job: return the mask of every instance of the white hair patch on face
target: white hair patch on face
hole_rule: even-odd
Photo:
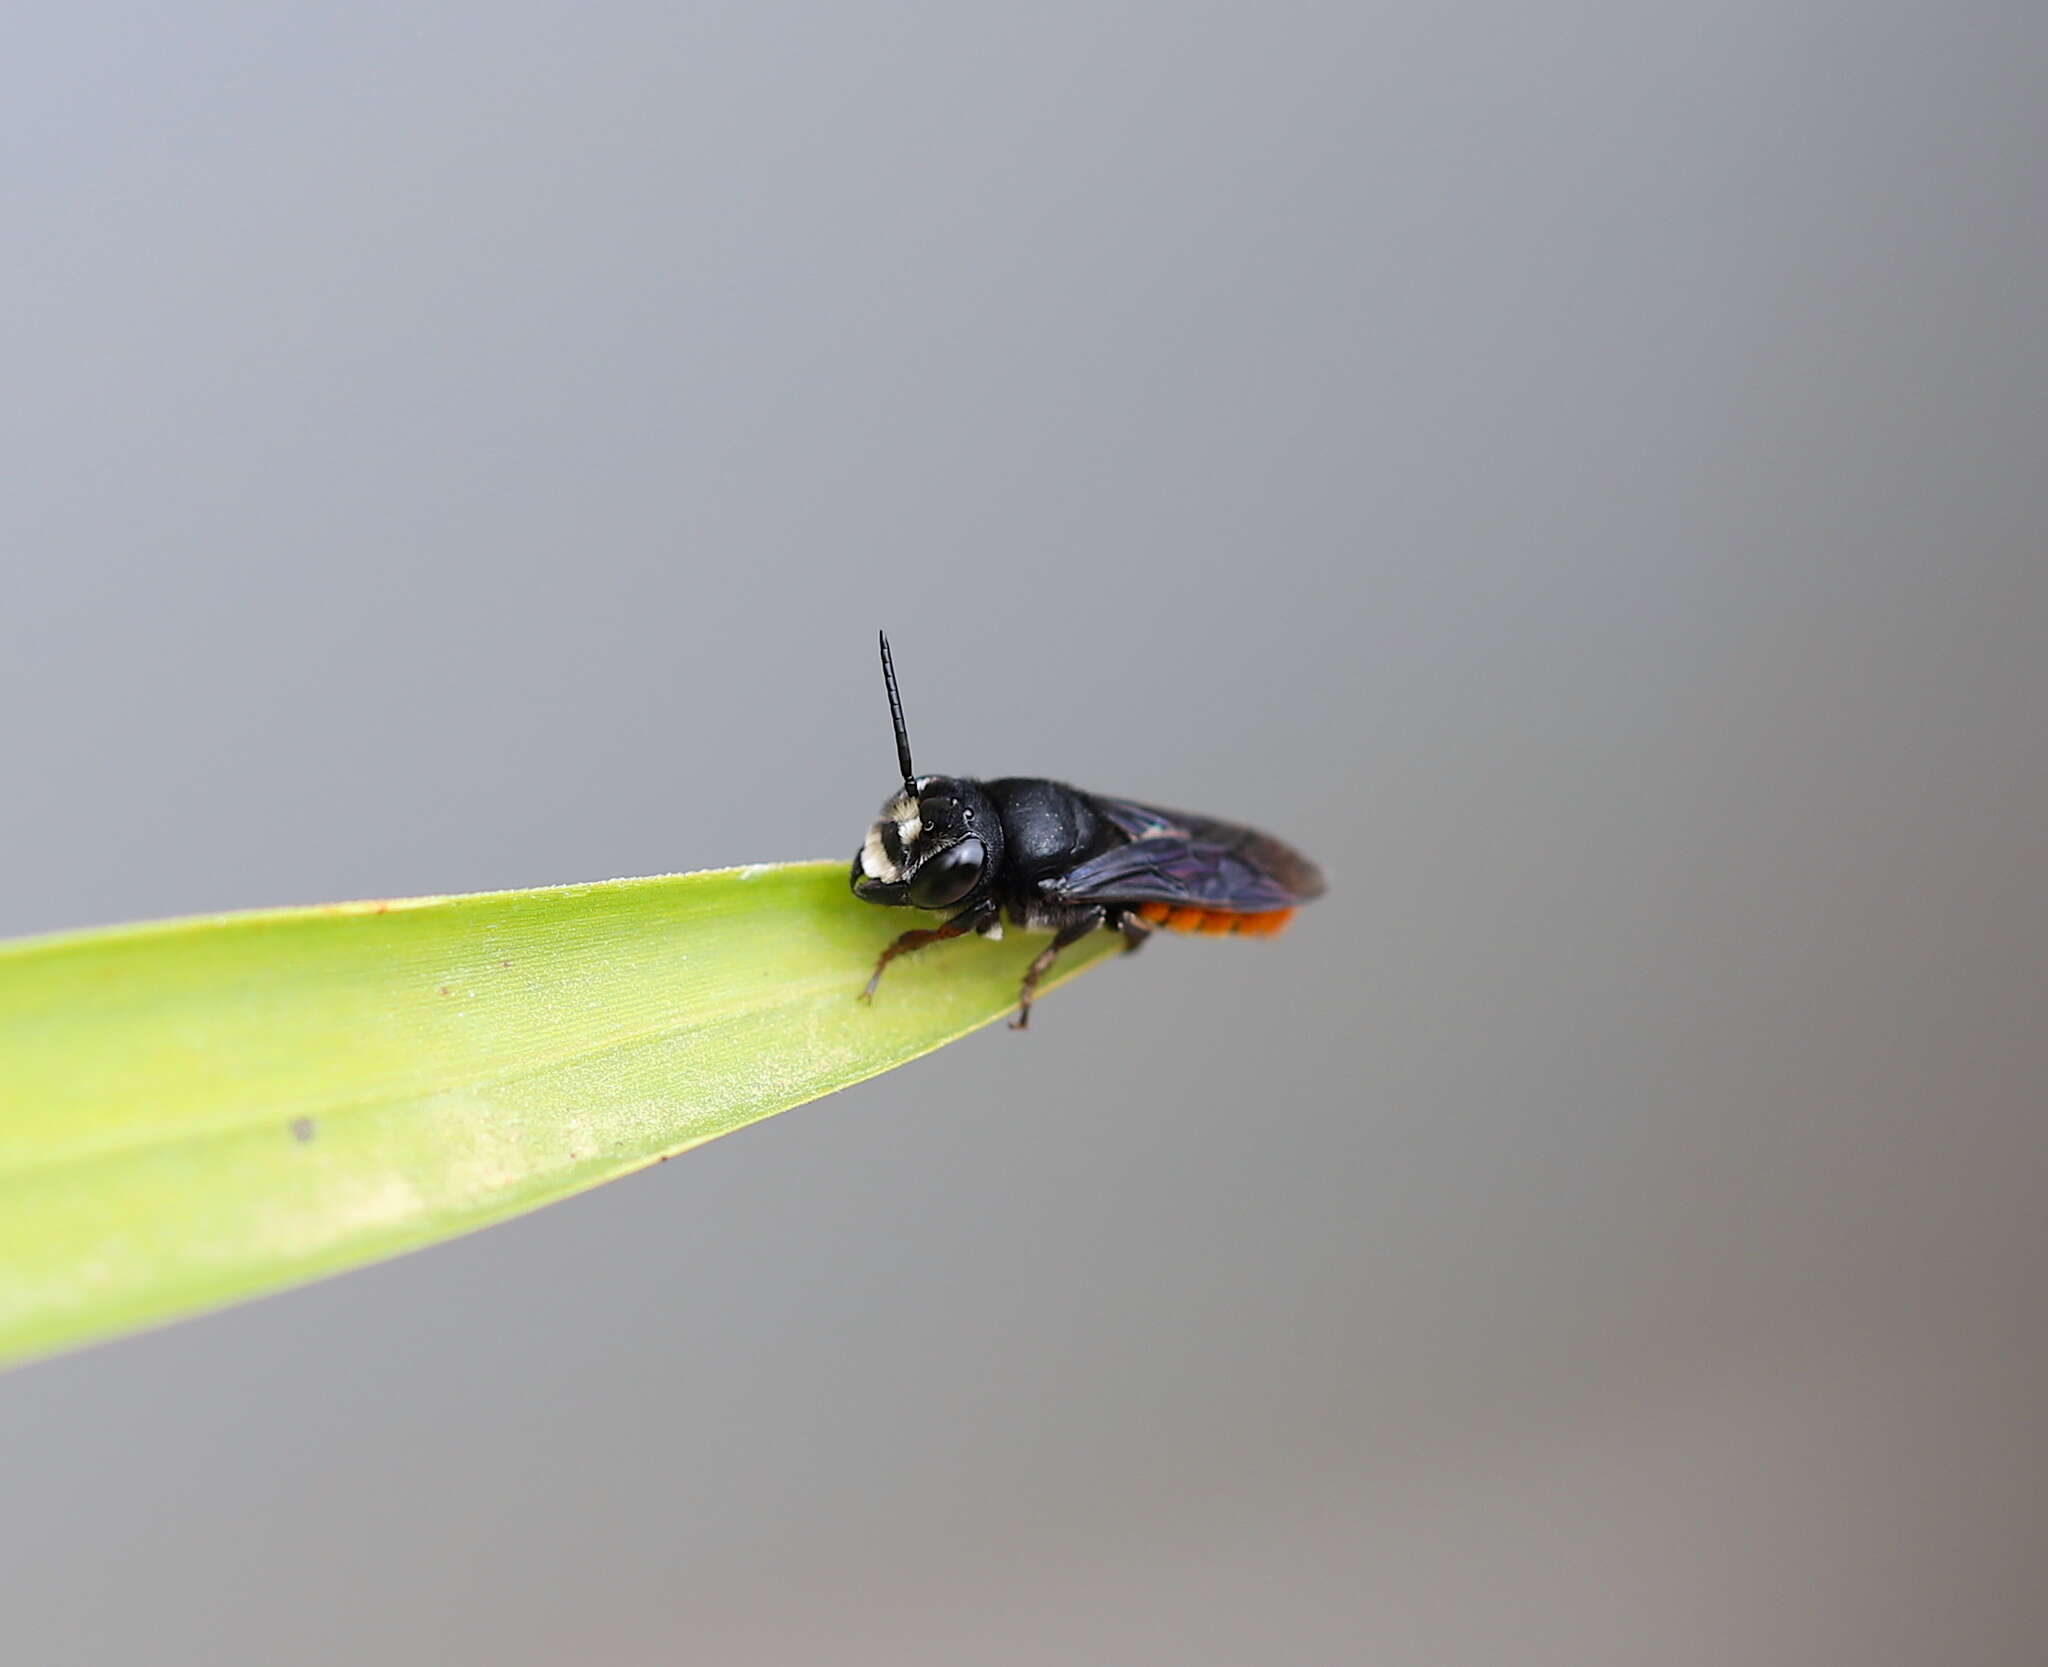
[[[899,883],[902,872],[889,859],[882,841],[881,824],[875,824],[867,833],[861,852],[861,869],[869,879],[890,884]]]
[[[885,814],[896,822],[901,849],[909,851],[923,830],[918,801],[913,796],[900,794],[887,808]]]

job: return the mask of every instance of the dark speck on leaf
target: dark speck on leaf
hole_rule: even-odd
[[[438,986],[438,994],[445,997],[452,994],[452,986],[447,985]]]
[[[290,1126],[290,1131],[295,1141],[302,1144],[310,1142],[315,1138],[317,1127],[314,1118],[302,1116],[293,1120]]]

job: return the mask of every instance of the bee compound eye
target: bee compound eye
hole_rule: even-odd
[[[970,837],[959,841],[923,862],[910,880],[908,889],[911,902],[920,908],[943,908],[957,902],[975,888],[986,862],[986,850],[980,838]]]

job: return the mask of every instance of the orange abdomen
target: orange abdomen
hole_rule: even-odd
[[[1177,906],[1162,902],[1147,902],[1138,906],[1136,912],[1142,919],[1170,930],[1212,935],[1271,936],[1283,931],[1295,913],[1293,908],[1256,913],[1225,910],[1192,905]]]

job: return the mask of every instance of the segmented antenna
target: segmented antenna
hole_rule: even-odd
[[[880,633],[880,652],[899,762],[906,792],[914,793],[914,775],[904,716],[888,639],[885,631]]]

